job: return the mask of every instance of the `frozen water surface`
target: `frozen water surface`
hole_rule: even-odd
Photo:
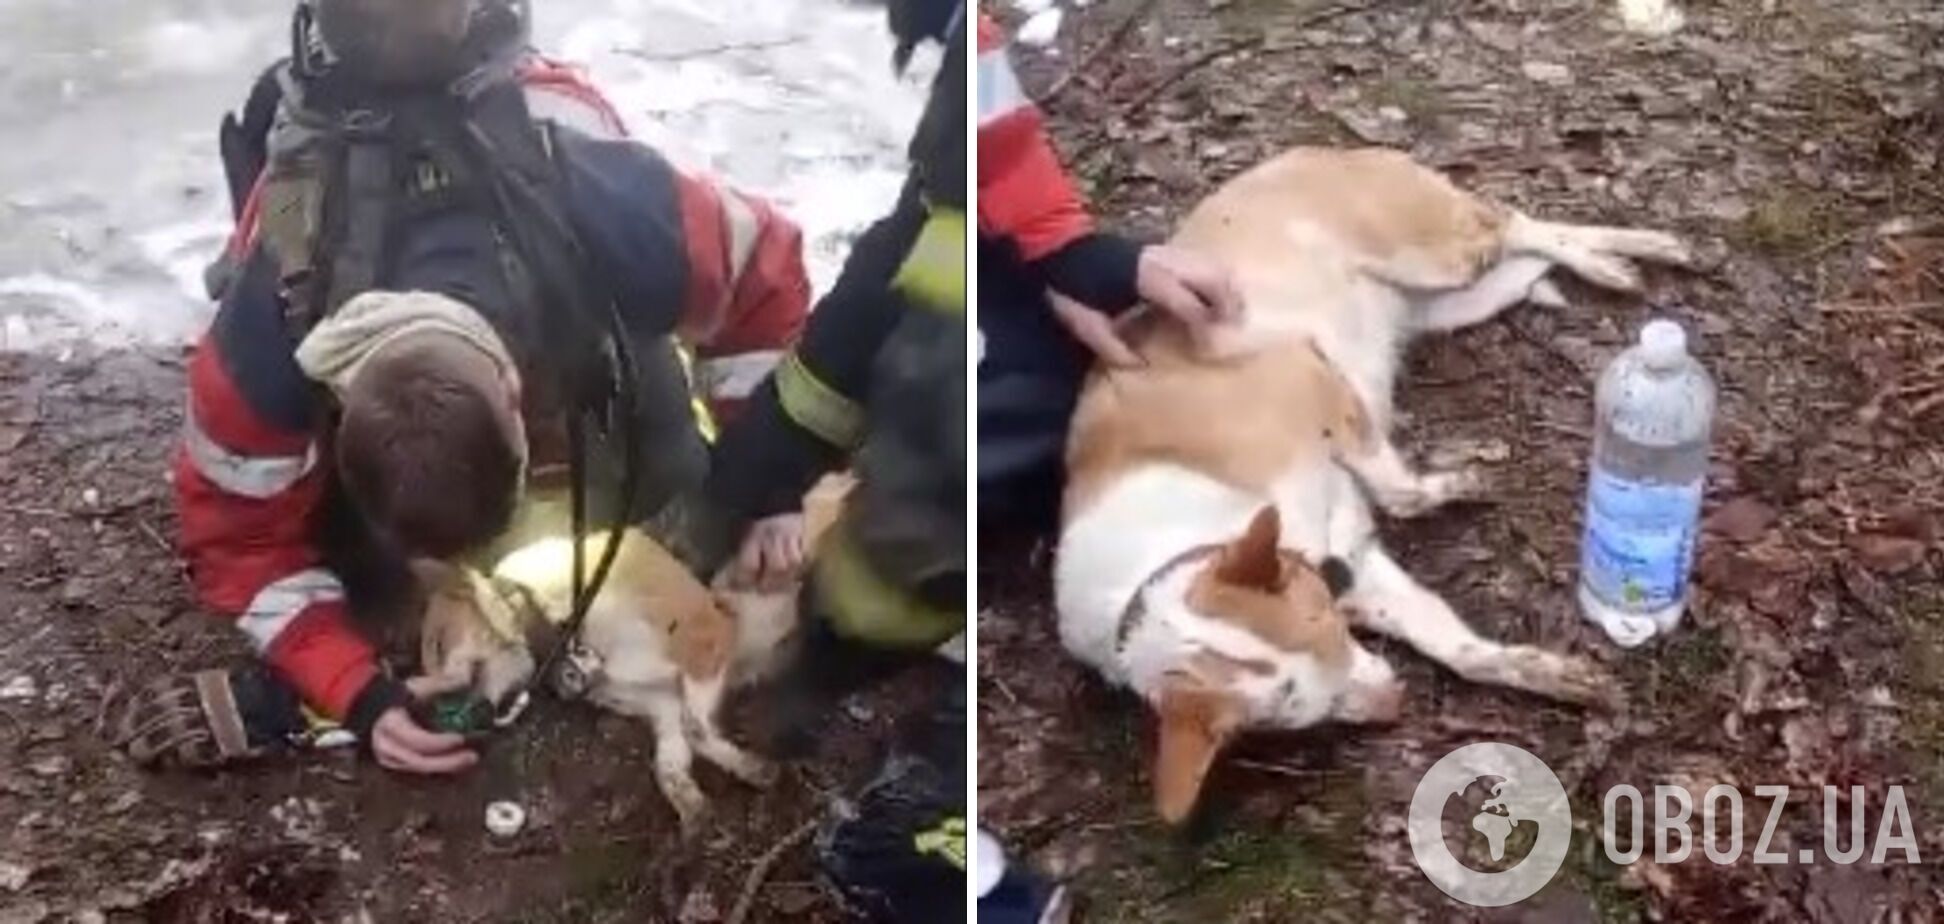
[[[63,350],[82,340],[109,346],[182,344],[198,336],[212,310],[201,294],[201,269],[229,232],[228,207],[214,140],[221,114],[240,104],[255,74],[287,48],[289,2],[261,0],[0,0],[0,350]],[[710,173],[769,198],[805,227],[812,278],[820,291],[834,279],[850,237],[890,207],[902,182],[905,144],[921,110],[936,55],[926,56],[902,79],[889,69],[891,42],[880,6],[820,0],[536,0],[536,35],[542,51],[586,65],[640,136],[686,168]]]

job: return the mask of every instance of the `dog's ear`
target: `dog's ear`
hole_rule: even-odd
[[[1280,519],[1278,509],[1272,505],[1265,507],[1254,517],[1244,535],[1224,549],[1215,572],[1217,580],[1230,585],[1275,593],[1281,591],[1287,582],[1280,550]]]
[[[1156,704],[1159,715],[1159,748],[1153,771],[1156,805],[1159,816],[1169,825],[1180,825],[1192,815],[1215,758],[1240,726],[1244,711],[1240,699],[1232,693],[1186,675],[1176,675],[1166,680]]]

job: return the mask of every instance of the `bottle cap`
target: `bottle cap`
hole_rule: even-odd
[[[1678,366],[1687,356],[1687,339],[1684,329],[1676,322],[1663,319],[1652,320],[1641,329],[1638,342],[1643,360],[1648,367],[1658,369],[1668,369]]]
[[[527,814],[524,808],[516,803],[508,801],[496,801],[487,805],[485,813],[485,825],[489,833],[497,838],[509,838],[517,835],[524,829],[527,819]]]

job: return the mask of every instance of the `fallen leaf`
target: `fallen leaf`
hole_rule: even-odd
[[[1741,497],[1729,501],[1707,518],[1706,530],[1738,543],[1747,543],[1756,540],[1774,523],[1777,514],[1771,507],[1752,497]]]
[[[1861,562],[1870,569],[1888,574],[1900,574],[1914,567],[1922,561],[1928,546],[1920,540],[1905,537],[1879,534],[1864,534],[1853,537],[1851,545]]]
[[[33,874],[33,868],[6,861],[0,861],[0,890],[8,892],[17,892],[24,888]]]

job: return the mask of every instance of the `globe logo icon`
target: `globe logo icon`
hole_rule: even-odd
[[[1516,746],[1492,741],[1463,746],[1442,758],[1427,771],[1414,792],[1406,827],[1416,862],[1429,879],[1451,898],[1479,907],[1496,907],[1517,903],[1542,889],[1559,870],[1571,844],[1571,813],[1566,794],[1556,775],[1533,754]],[[1530,849],[1503,869],[1477,870],[1460,861],[1447,843],[1443,817],[1450,802],[1480,791],[1488,793],[1468,822],[1469,834],[1481,838],[1494,866],[1502,865],[1514,851],[1514,845],[1530,844]]]

